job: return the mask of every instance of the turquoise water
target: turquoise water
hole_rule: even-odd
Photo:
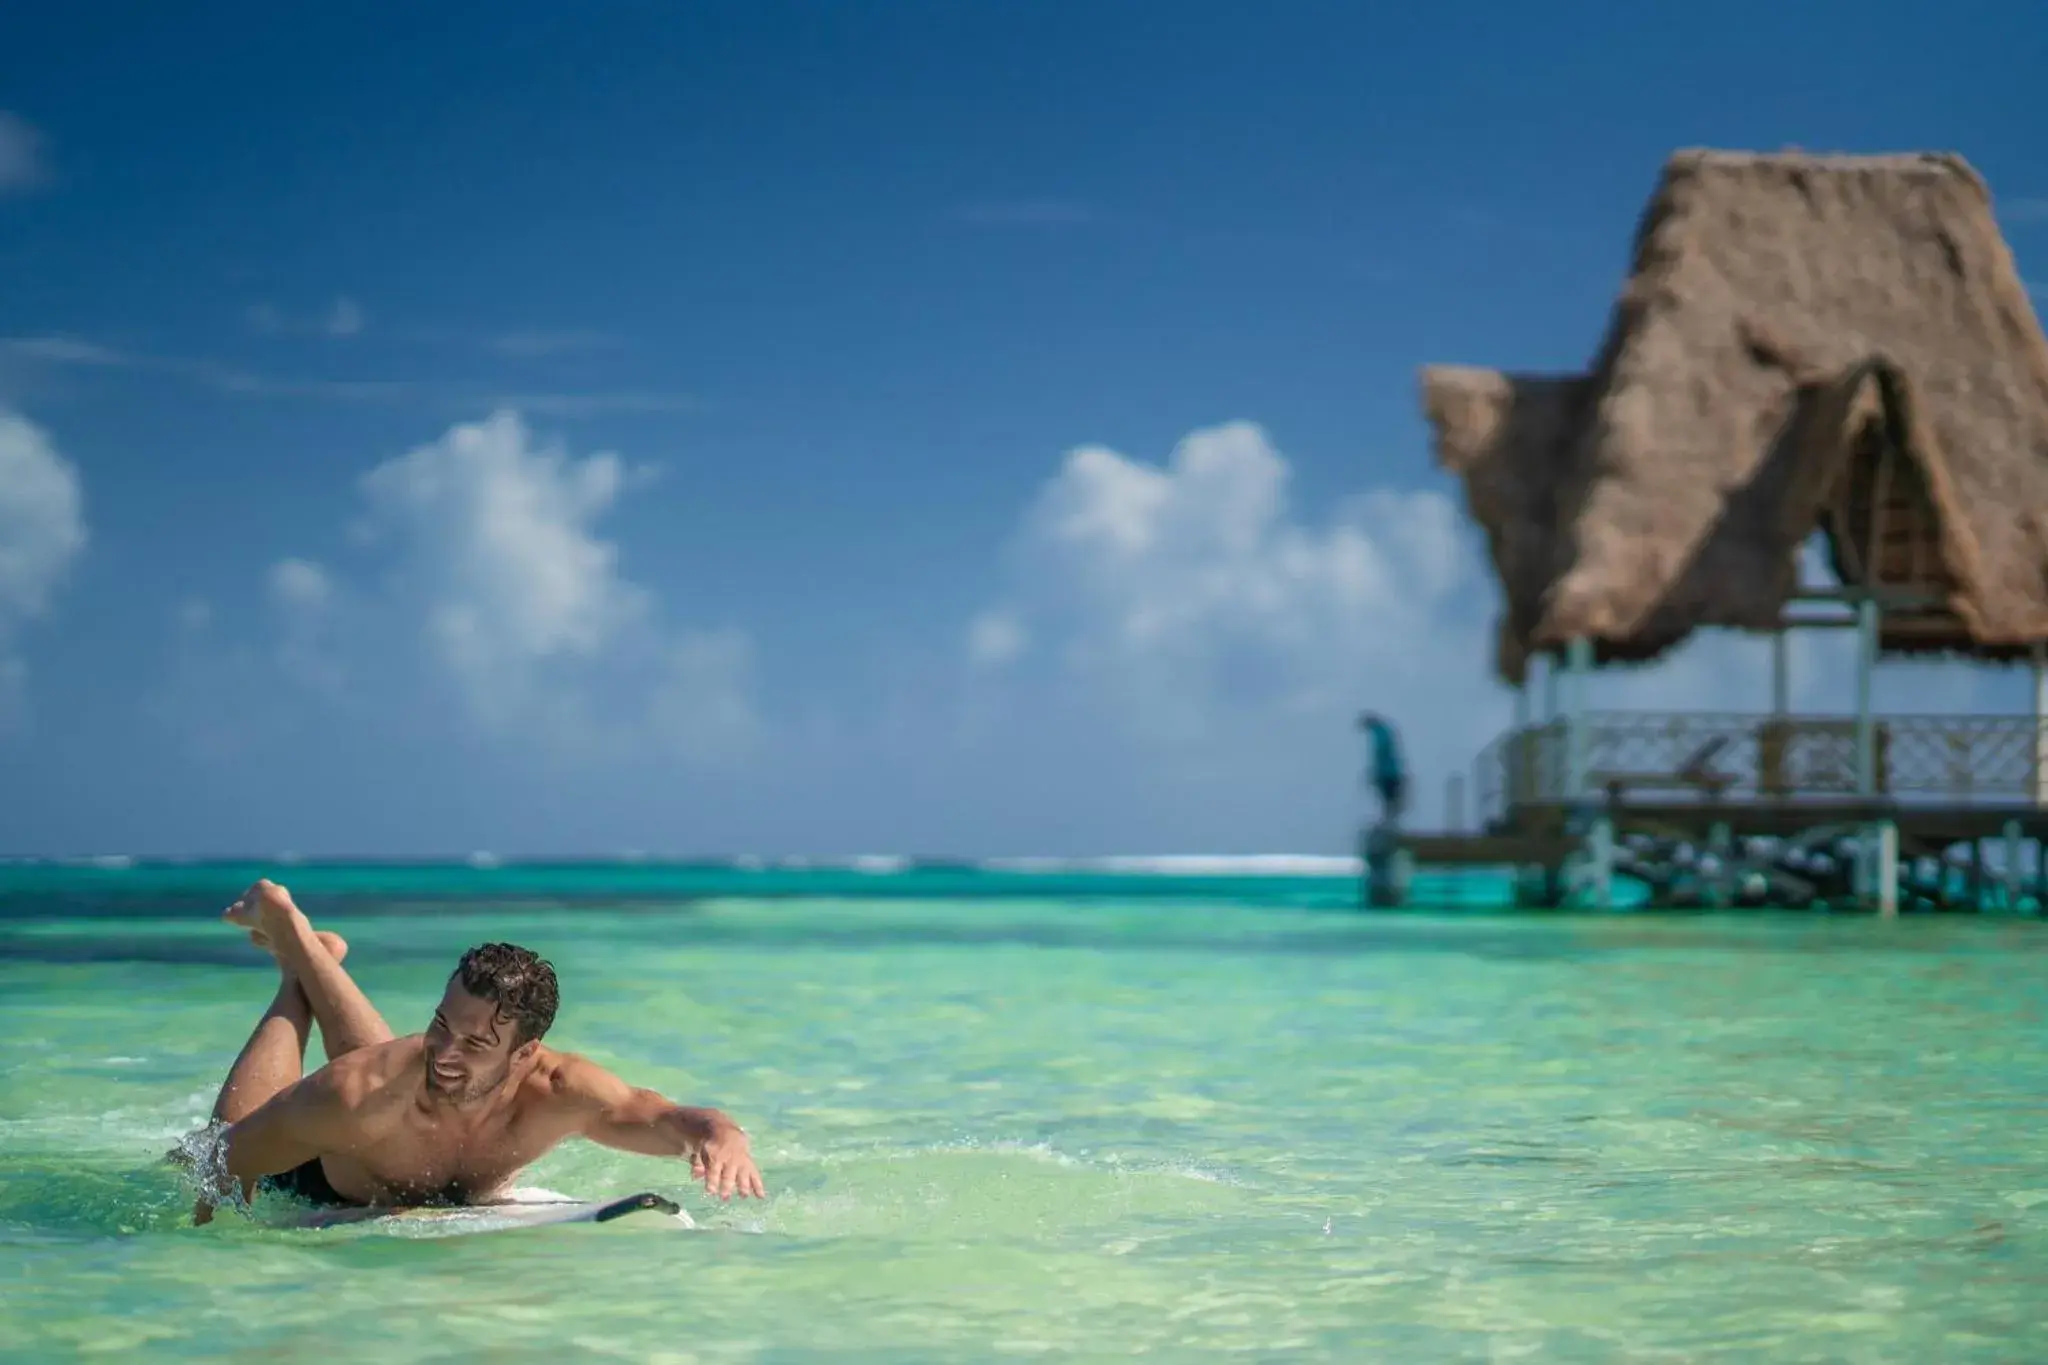
[[[0,867],[0,1355],[39,1360],[103,1353],[260,1360],[921,1360],[1234,1356],[1293,1360],[2023,1360],[2048,1358],[2048,1146],[2042,1053],[2048,926],[2010,920],[1356,915],[1343,878],[648,868],[289,868],[283,874],[318,922],[349,937],[357,976],[401,1030],[422,1023],[456,953],[486,936],[527,942],[559,964],[565,1001],[555,1040],[682,1099],[725,1106],[751,1129],[774,1197],[764,1205],[711,1206],[670,1165],[586,1147],[563,1148],[532,1171],[532,1183],[589,1197],[650,1187],[678,1193],[703,1230],[623,1223],[432,1240],[354,1229],[296,1233],[239,1218],[188,1228],[189,1193],[158,1155],[194,1126],[272,986],[273,968],[209,917],[254,868]]]

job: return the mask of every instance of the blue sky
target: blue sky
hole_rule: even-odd
[[[1962,150],[1992,182],[2024,273],[2048,274],[2048,11],[2025,5],[1410,6],[1381,16],[1360,5],[755,4],[459,5],[317,13],[256,5],[12,7],[0,31],[0,337],[0,845],[15,853],[955,853],[1343,851],[1359,809],[1354,710],[1377,704],[1403,724],[1429,792],[1506,720],[1507,700],[1485,677],[1494,590],[1426,448],[1414,372],[1426,360],[1568,368],[1592,352],[1661,160],[1678,145]],[[1711,641],[1665,669],[1601,683],[1614,698],[1760,705],[1761,654]],[[2024,679],[1905,670],[1887,687],[2017,706]]]

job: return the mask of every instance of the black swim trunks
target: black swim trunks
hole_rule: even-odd
[[[355,1207],[360,1202],[340,1194],[329,1182],[320,1158],[316,1157],[289,1171],[262,1178],[260,1189],[288,1195],[322,1207]]]

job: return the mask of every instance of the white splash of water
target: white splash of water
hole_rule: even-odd
[[[215,1119],[180,1138],[166,1157],[169,1162],[183,1171],[196,1197],[219,1207],[229,1207],[248,1213],[250,1206],[243,1194],[242,1184],[228,1169],[226,1135],[231,1125],[223,1120]]]

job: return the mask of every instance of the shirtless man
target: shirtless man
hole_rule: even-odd
[[[693,1176],[718,1198],[765,1195],[744,1130],[718,1110],[681,1107],[650,1091],[633,1087],[588,1060],[541,1045],[558,1003],[552,966],[523,948],[494,943],[473,949],[462,958],[425,1033],[398,1038],[340,965],[348,946],[335,934],[316,932],[283,887],[260,880],[223,915],[276,957],[283,975],[278,993],[238,1057],[215,1103],[214,1118],[229,1125],[222,1138],[226,1176],[240,1182],[245,1200],[263,1186],[327,1204],[378,1205],[486,1202],[505,1193],[518,1172],[565,1139],[577,1135],[626,1152],[689,1159]],[[329,1061],[302,1080],[304,1051],[316,1021]],[[216,1189],[195,1210],[196,1222],[210,1222]]]

